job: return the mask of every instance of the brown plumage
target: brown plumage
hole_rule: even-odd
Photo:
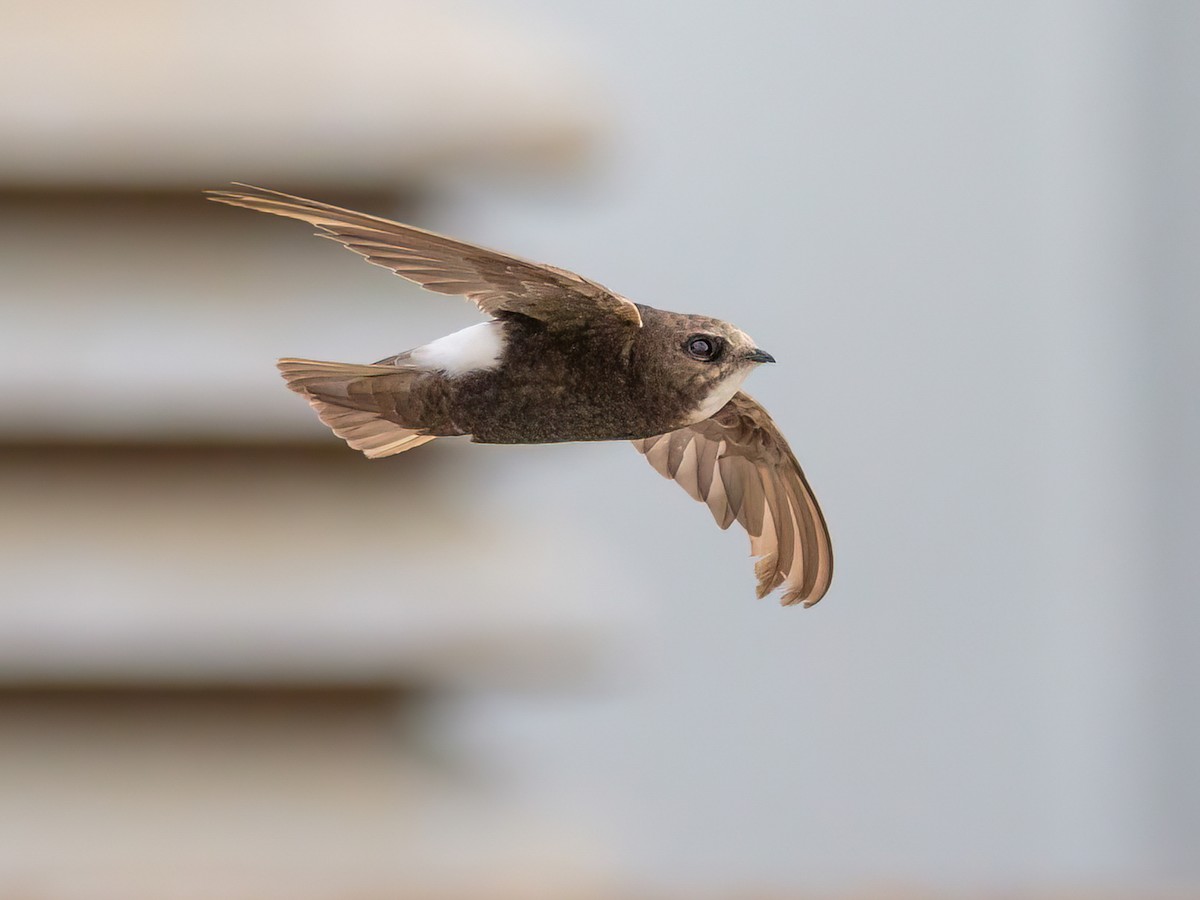
[[[209,192],[211,200],[305,221],[361,256],[437,293],[465,295],[493,320],[368,366],[285,358],[278,365],[290,388],[306,398],[326,425],[371,459],[400,453],[442,436],[465,435],[488,444],[630,439],[660,473],[677,481],[695,499],[706,502],[722,529],[737,520],[750,535],[760,597],[783,586],[783,604],[813,605],[826,593],[832,576],[832,551],[824,519],[793,453],[765,410],[737,388],[755,366],[774,360],[741,331],[719,319],[675,313],[635,304],[599,284],[562,269],[534,263],[381,218],[261,188],[240,186],[235,190]]]
[[[760,599],[781,585],[786,589],[781,601],[785,606],[802,601],[806,607],[816,603],[828,589],[832,576],[832,552],[823,516],[795,456],[766,411],[747,394],[739,392],[712,417],[669,433],[632,442],[662,476],[674,479],[695,499],[706,503],[722,530],[737,520],[750,535],[752,555],[756,556],[757,594]]]

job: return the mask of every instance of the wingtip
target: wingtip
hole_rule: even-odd
[[[240,205],[244,200],[246,195],[233,191],[213,189],[206,189],[202,191],[204,199],[214,202],[217,202],[228,205]]]
[[[798,605],[805,609],[813,607],[823,598],[825,591],[818,593],[806,595],[798,592],[793,592],[789,591],[783,595],[780,601],[781,606],[794,606]]]
[[[237,190],[231,190],[227,188],[211,189],[204,189],[200,192],[208,199],[218,202],[227,202],[263,194],[269,195],[279,193],[256,185],[233,181],[229,186]]]

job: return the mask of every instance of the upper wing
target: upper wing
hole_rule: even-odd
[[[695,499],[706,502],[721,528],[726,528],[736,519],[750,535],[752,556],[759,557],[755,567],[760,598],[781,585],[786,589],[781,602],[786,605],[802,602],[806,608],[818,602],[827,591],[832,577],[832,547],[823,515],[799,465],[787,443],[765,410],[747,394],[739,392],[711,418],[663,435],[632,441],[660,474],[677,481]]]
[[[432,291],[445,294],[464,295],[490,315],[504,310],[537,318],[555,329],[605,321],[633,330],[643,324],[637,306],[596,283],[568,271],[523,260],[400,223],[311,200],[248,185],[238,185],[236,190],[205,192],[214,201],[305,221],[319,228],[321,235],[339,242],[366,259]]]

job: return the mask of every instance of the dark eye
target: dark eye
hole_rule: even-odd
[[[688,339],[685,345],[687,353],[697,359],[707,361],[715,360],[720,354],[722,344],[719,338],[708,335],[694,335]]]

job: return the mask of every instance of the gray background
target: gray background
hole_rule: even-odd
[[[912,880],[946,885],[1123,884],[1196,880],[1198,709],[1196,640],[1197,362],[1200,16],[1191,3],[1003,3],[580,4],[509,2],[503,8],[560,25],[613,88],[618,136],[589,191],[572,201],[505,191],[488,206],[483,236],[592,274],[642,302],[730,317],[780,358],[747,385],[789,433],[830,519],[838,570],[828,599],[808,613],[753,605],[741,548],[666,484],[641,487],[637,464],[612,447],[553,449],[513,492],[512,507],[550,509],[594,527],[611,561],[648,586],[653,599],[638,639],[639,689],[579,716],[536,766],[556,800],[606,812],[614,839],[637,871],[665,883],[838,885]]]

